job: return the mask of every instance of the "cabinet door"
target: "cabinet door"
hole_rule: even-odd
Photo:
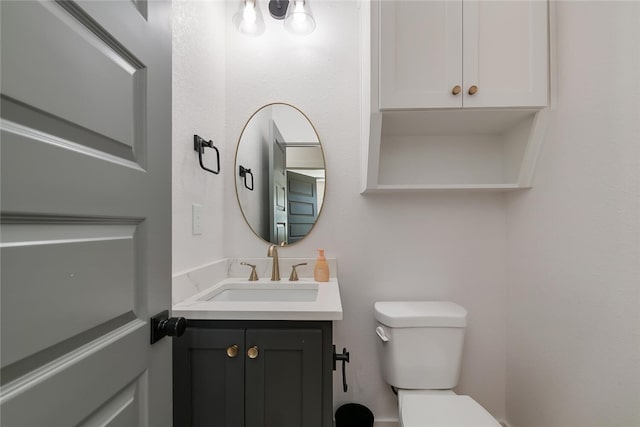
[[[456,108],[462,107],[462,95],[452,93],[454,86],[462,86],[462,0],[449,0],[417,1],[413,0],[393,1],[381,0],[379,4],[380,10],[379,29],[380,45],[380,109]]]
[[[245,371],[246,375],[245,388],[245,418],[247,427],[320,427],[322,420],[322,331],[318,329],[246,329],[246,349],[256,347],[257,353],[253,359],[247,357]]]
[[[502,1],[489,1],[465,0],[463,8],[463,61],[464,67],[463,107],[538,107],[548,105],[548,21],[547,2],[538,0]],[[473,86],[477,86],[477,92],[470,96],[469,89]]]
[[[174,426],[193,426],[244,427],[244,362],[245,356],[244,329],[202,329],[188,328],[183,337],[174,341],[173,357],[174,379]],[[234,344],[239,349],[236,356],[231,348]]]

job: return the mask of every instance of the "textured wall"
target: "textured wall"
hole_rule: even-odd
[[[173,0],[173,7],[173,168],[172,172],[173,220],[173,275],[224,257],[223,228],[223,189],[225,185],[233,185],[230,167],[217,176],[200,169],[197,153],[193,148],[193,134],[197,134],[208,140],[212,139],[221,150],[221,156],[229,149],[224,137],[225,113],[225,2],[212,2],[181,0]],[[191,229],[192,202],[203,206],[203,235],[193,236]],[[206,148],[206,164],[214,160],[214,152]]]
[[[640,24],[640,6],[635,2],[558,2],[557,104],[532,190],[508,195],[507,211],[501,194],[416,194],[359,196],[359,87],[358,14],[356,1],[313,1],[318,24],[316,32],[304,39],[291,36],[263,10],[268,29],[260,38],[246,38],[229,25],[236,3],[174,1],[174,65],[173,268],[174,274],[227,256],[266,256],[266,248],[244,224],[235,196],[233,162],[237,140],[245,120],[262,105],[274,101],[290,102],[302,109],[316,126],[327,157],[327,199],[318,224],[306,241],[281,251],[282,256],[313,256],[315,247],[325,247],[329,256],[338,258],[345,319],[335,324],[335,343],[351,350],[350,391],[342,394],[336,374],[335,402],[358,401],[372,408],[378,420],[397,418],[396,400],[380,378],[373,329],[373,301],[389,299],[449,299],[468,307],[470,318],[460,392],[469,393],[498,417],[503,417],[505,398],[512,427],[598,426],[625,427],[640,425],[640,118]],[[215,140],[223,154],[223,174],[215,177],[200,170],[190,142],[194,132]],[[194,201],[205,206],[204,235],[191,236],[191,205]],[[505,363],[505,330],[508,326],[508,359]],[[505,264],[508,276],[509,299],[506,305]]]
[[[350,400],[370,406],[378,420],[397,420],[396,398],[381,379],[375,345],[373,303],[378,300],[448,299],[460,303],[469,310],[469,325],[460,392],[470,394],[498,417],[504,416],[505,354],[505,215],[503,194],[427,194],[423,193],[367,196],[359,195],[360,159],[360,83],[359,14],[356,1],[312,1],[317,21],[317,30],[308,37],[296,37],[285,32],[282,23],[269,18],[265,2],[260,2],[267,26],[263,36],[251,38],[238,33],[230,24],[237,5],[233,1],[227,8],[226,118],[227,122],[226,143],[230,146],[236,143],[245,122],[253,112],[265,104],[278,101],[290,103],[304,111],[316,128],[324,146],[327,164],[327,192],[319,222],[303,242],[280,250],[281,257],[313,257],[317,247],[325,247],[328,256],[337,258],[345,319],[335,323],[335,344],[350,349],[352,361],[348,368],[349,392],[343,394],[339,372],[334,377],[336,406]],[[225,256],[266,257],[267,244],[257,239],[243,221],[236,199],[234,187],[229,180],[225,185]],[[227,148],[224,167],[232,168],[234,150]]]
[[[557,2],[557,101],[532,190],[508,197],[508,326],[507,415],[511,427],[632,427],[640,425],[640,85],[640,2]]]

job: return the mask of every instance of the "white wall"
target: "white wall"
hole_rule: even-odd
[[[312,126],[310,126],[306,117],[295,109],[281,106],[278,106],[273,109],[273,119],[281,133],[284,140],[288,143],[304,143],[317,144],[318,140],[317,136]]]
[[[640,2],[557,2],[557,102],[531,191],[510,195],[508,201],[508,322],[507,416],[511,427],[630,427],[640,425],[640,84]]]
[[[226,81],[227,141],[236,141],[247,119],[264,104],[280,101],[292,104],[303,110],[315,126],[325,151],[327,166],[327,191],[319,222],[306,239],[295,245],[280,250],[281,257],[315,257],[315,248],[324,247],[329,257],[337,257],[345,320],[334,323],[334,341],[339,348],[348,347],[352,361],[348,368],[349,392],[343,394],[339,372],[334,377],[336,406],[350,400],[370,406],[378,420],[397,419],[396,398],[381,379],[375,345],[373,303],[378,300],[425,299],[446,299],[458,302],[469,310],[469,325],[460,392],[471,394],[496,416],[503,417],[505,397],[505,276],[504,265],[506,240],[504,198],[499,194],[433,194],[361,196],[359,192],[360,150],[359,14],[356,1],[316,1],[311,4],[317,20],[317,30],[308,37],[296,37],[285,32],[282,23],[269,18],[265,2],[260,3],[266,23],[266,32],[257,39],[241,35],[230,24],[232,15],[237,9],[234,1],[227,9],[227,56]],[[237,203],[234,188],[229,182],[224,188],[226,257],[266,257],[267,244],[257,239],[244,222]],[[226,150],[224,168],[233,166],[233,150]]]
[[[272,116],[272,107],[263,108],[253,116],[242,132],[242,144],[238,144],[235,169],[233,169],[238,200],[245,218],[252,227],[255,233],[261,236],[269,237],[271,228],[269,211],[271,207],[269,200],[269,156],[272,146],[270,139]],[[238,170],[239,165],[251,169],[252,176],[240,177]],[[245,187],[245,179],[248,186],[252,185],[251,181],[253,180],[253,191]]]
[[[506,208],[501,194],[433,194],[361,196],[358,192],[359,166],[359,91],[358,14],[356,1],[313,1],[319,28],[309,37],[293,38],[262,9],[268,27],[261,38],[243,37],[229,25],[236,3],[175,0],[174,4],[173,165],[173,272],[177,273],[227,256],[265,257],[267,244],[258,240],[244,223],[235,197],[233,161],[237,139],[247,118],[260,106],[275,101],[288,102],[302,109],[315,125],[327,155],[327,198],[319,223],[303,242],[281,250],[282,257],[314,256],[316,247],[325,247],[329,256],[338,258],[345,319],[335,324],[335,344],[350,348],[352,361],[348,369],[349,393],[341,393],[339,374],[334,377],[336,406],[349,400],[364,403],[374,411],[378,420],[397,418],[395,398],[381,380],[375,348],[373,301],[389,299],[449,299],[466,306],[470,315],[460,392],[471,394],[499,418],[507,411],[511,427],[601,426],[626,427],[640,425],[640,89],[640,5],[636,2],[557,2],[557,102],[532,190],[508,195]],[[200,170],[192,145],[193,132],[214,140],[223,154],[222,174],[217,177]],[[204,235],[191,236],[191,203],[205,205]]]
[[[172,133],[173,145],[172,189],[173,203],[173,262],[172,268],[174,275],[224,257],[223,230],[223,187],[233,185],[231,170],[233,165],[224,164],[221,175],[215,175],[200,169],[197,153],[193,148],[193,135],[197,134],[208,140],[212,139],[221,152],[222,159],[230,151],[235,152],[235,145],[226,141],[224,137],[225,115],[225,4],[220,2],[173,0],[173,129]],[[203,235],[193,236],[191,228],[192,202],[203,206]],[[213,150],[205,149],[205,164],[215,159]]]

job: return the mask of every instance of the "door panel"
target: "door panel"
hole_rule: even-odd
[[[390,1],[382,0],[380,4],[380,56],[379,60],[380,76],[380,109],[443,108],[453,108],[462,106],[461,96],[456,96],[451,93],[453,87],[462,84],[462,0],[415,1],[411,0]]]
[[[30,284],[29,293],[20,287],[8,286],[3,287],[1,306],[3,320],[1,328],[2,338],[2,367],[8,365],[124,314],[135,312],[134,226],[117,225],[107,226],[29,224],[12,225],[6,224],[3,228],[3,245],[1,281],[10,283],[17,276],[24,283]],[[64,327],[43,327],[43,325],[64,325]]]
[[[315,178],[294,172],[287,171],[287,190],[288,212],[287,218],[288,226],[289,243],[297,242],[306,236],[314,225],[318,215],[317,184]]]
[[[171,282],[170,261],[171,37],[170,2],[22,1],[1,3],[2,64],[1,171],[2,354],[0,402],[0,425],[46,426],[88,425],[171,426],[171,343],[166,339],[150,346],[148,317],[170,307]]]
[[[149,337],[147,324],[139,320],[135,320],[83,346],[79,347],[46,365],[32,371],[2,388],[2,425],[13,426],[73,426],[88,418],[121,392],[133,379],[140,393],[146,393],[146,379],[147,361],[144,357]],[[143,400],[136,399],[140,414],[138,418],[141,422],[133,425],[142,426],[147,425],[144,421]]]
[[[259,353],[255,359],[247,359],[245,370],[246,375],[245,408],[246,425],[253,427],[268,427],[272,426],[285,427],[320,427],[322,423],[322,331],[302,329],[296,330],[272,330],[246,329],[246,347],[257,346]]]
[[[143,375],[140,379],[133,384],[128,386],[117,394],[97,410],[90,417],[79,424],[80,427],[90,427],[98,425],[108,427],[133,427],[141,424],[140,415],[142,407],[140,398],[142,398],[140,391],[145,386],[140,384],[145,380]]]
[[[96,133],[133,149],[134,145],[142,143],[143,132],[145,124],[145,65],[109,34],[95,29],[91,17],[79,9],[74,17],[58,4],[51,2],[40,3],[29,1],[22,4],[6,4],[2,11],[10,16],[3,23],[3,33],[20,42],[3,44],[2,60],[3,68],[2,82],[4,95],[29,106]],[[27,19],[30,25],[23,24]]]
[[[269,165],[269,178],[270,190],[269,194],[270,218],[270,242],[278,245],[288,242],[287,225],[287,210],[286,206],[287,202],[286,197],[287,192],[286,169],[286,158],[285,141],[277,127],[273,121],[271,121],[270,131],[271,135],[270,139],[271,143]]]
[[[467,0],[464,4],[464,72],[463,103],[465,107],[505,107],[546,106],[548,97],[548,21],[547,2],[537,0],[515,1],[489,1]],[[473,95],[468,95],[468,88],[473,85],[478,86],[478,92]]]
[[[203,426],[242,427],[244,423],[244,373],[245,345],[243,329],[195,329],[186,330],[185,335],[174,345],[174,401],[175,407],[174,426]],[[229,357],[226,350],[233,345],[238,346],[237,355]]]

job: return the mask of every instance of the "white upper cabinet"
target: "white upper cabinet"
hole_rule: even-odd
[[[461,95],[456,96],[452,95],[452,88],[462,85],[463,59],[463,51],[462,0],[453,1],[380,1],[380,109],[456,108],[462,106]]]
[[[500,1],[478,0],[411,0],[393,1],[380,1],[379,18],[379,110],[408,109],[477,108],[482,107],[506,108],[511,107],[545,107],[548,102],[548,19],[547,2],[543,0],[510,0]]]

